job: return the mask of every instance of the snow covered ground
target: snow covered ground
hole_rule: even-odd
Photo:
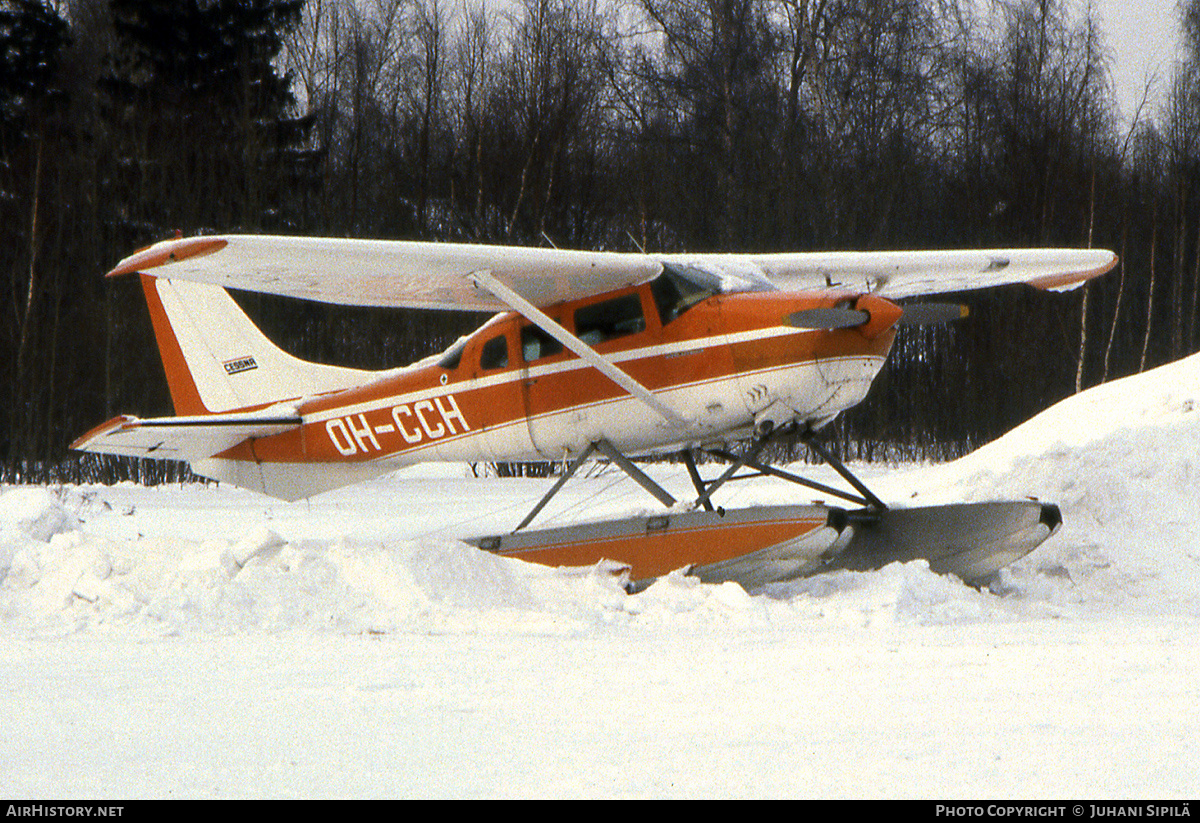
[[[1200,355],[1066,400],[996,442],[953,464],[910,468],[858,467],[876,492],[893,504],[1036,496],[1062,505],[1064,529],[982,593],[913,563],[867,574],[837,573],[754,592],[673,575],[630,597],[605,569],[551,570],[481,553],[455,538],[511,528],[550,481],[474,478],[463,466],[430,466],[290,505],[224,486],[17,488],[0,489],[0,680],[0,795],[16,798],[260,797],[738,797],[1189,798],[1200,789]],[[571,483],[537,522],[548,525],[651,508],[654,501],[617,473],[603,473]],[[784,483],[752,481],[728,489],[722,505],[796,501],[798,490]],[[659,468],[661,480],[684,493],[686,475]]]

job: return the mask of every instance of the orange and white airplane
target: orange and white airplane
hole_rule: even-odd
[[[623,467],[668,507],[661,516],[474,541],[491,550],[553,564],[592,564],[605,557],[628,566],[635,582],[687,565],[708,578],[760,583],[872,552],[867,534],[898,530],[896,515],[880,526],[886,506],[850,477],[868,514],[850,518],[824,504],[783,512],[765,508],[734,513],[712,508],[710,498],[722,481],[703,482],[690,459],[691,450],[751,438],[751,451],[733,464],[765,470],[756,455],[773,431],[814,431],[863,399],[890,350],[897,323],[957,317],[958,306],[919,304],[903,308],[892,300],[1023,282],[1049,289],[1072,288],[1113,268],[1115,254],[1091,250],[1024,250],[665,255],[412,242],[233,235],[170,239],[124,259],[108,276],[140,273],[177,416],[159,418],[119,416],[83,435],[71,447],[91,452],[187,460],[201,474],[291,501],[426,461],[574,461],[556,490],[583,460],[599,451]],[[490,321],[440,354],[402,368],[370,372],[302,361],[269,342],[224,289],[228,287],[338,304],[499,311]],[[690,507],[680,504],[632,465],[627,456],[668,451],[684,453],[698,493]],[[981,566],[948,565],[962,577],[983,577],[1010,536],[989,526],[989,560]],[[951,529],[979,530],[978,512],[954,519]],[[1041,506],[1035,518],[1047,536],[1057,525]]]

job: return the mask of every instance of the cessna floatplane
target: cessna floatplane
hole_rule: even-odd
[[[751,587],[833,568],[872,569],[896,560],[925,558],[934,570],[978,581],[1034,549],[1057,529],[1062,519],[1053,504],[1027,500],[917,508],[890,508],[824,449],[814,434],[841,412],[862,401],[887,356],[899,322],[939,322],[959,315],[958,305],[892,302],[912,297],[1020,283],[1053,290],[1070,289],[1113,268],[1117,258],[1106,250],[1035,250],[689,255],[597,252],[458,244],[235,235],[172,238],[125,258],[108,276],[140,274],[177,417],[119,416],[83,435],[72,448],[93,452],[187,460],[198,473],[289,501],[368,479],[420,461],[564,461],[564,473],[512,533],[468,540],[488,551],[554,566],[590,566],[607,559],[625,567],[631,590],[681,567],[707,581],[734,580]],[[500,311],[489,322],[445,351],[408,367],[376,372],[305,362],[271,344],[230,296],[226,287],[346,305]],[[622,469],[664,505],[658,514],[542,530],[527,528],[555,492],[588,460],[604,458]],[[821,502],[733,509],[713,505],[717,490],[747,471],[791,480],[846,505]],[[784,432],[802,439],[844,477],[852,492],[820,484],[759,460],[764,448]],[[679,502],[633,463],[632,456],[678,451],[695,486],[695,499]],[[725,459],[718,477],[702,480],[694,457],[702,449]]]

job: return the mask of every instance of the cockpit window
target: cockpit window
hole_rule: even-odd
[[[713,295],[746,292],[774,291],[777,287],[765,277],[760,269],[751,262],[725,261],[714,271],[674,262],[663,262],[663,273],[651,283],[651,291],[660,315],[661,322],[665,325],[684,313],[693,306]]]
[[[717,278],[703,271],[666,264],[660,276],[651,282],[651,292],[660,316],[661,323],[665,325],[674,320],[696,304],[718,293],[720,284]]]
[[[523,358],[526,363],[531,362],[560,353],[563,349],[562,343],[539,327],[530,325],[523,328],[521,332],[521,339]]]
[[[490,340],[481,348],[480,365],[482,369],[495,369],[508,367],[508,357],[507,340],[503,334]]]
[[[582,307],[575,311],[575,333],[581,340],[589,345],[594,345],[618,337],[644,331],[646,326],[640,298],[636,292],[624,296]]]

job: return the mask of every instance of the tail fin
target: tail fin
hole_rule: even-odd
[[[269,341],[222,287],[140,275],[175,410],[177,415],[199,415],[258,408],[280,401],[352,387],[372,378],[372,372],[306,362],[285,352]]]

